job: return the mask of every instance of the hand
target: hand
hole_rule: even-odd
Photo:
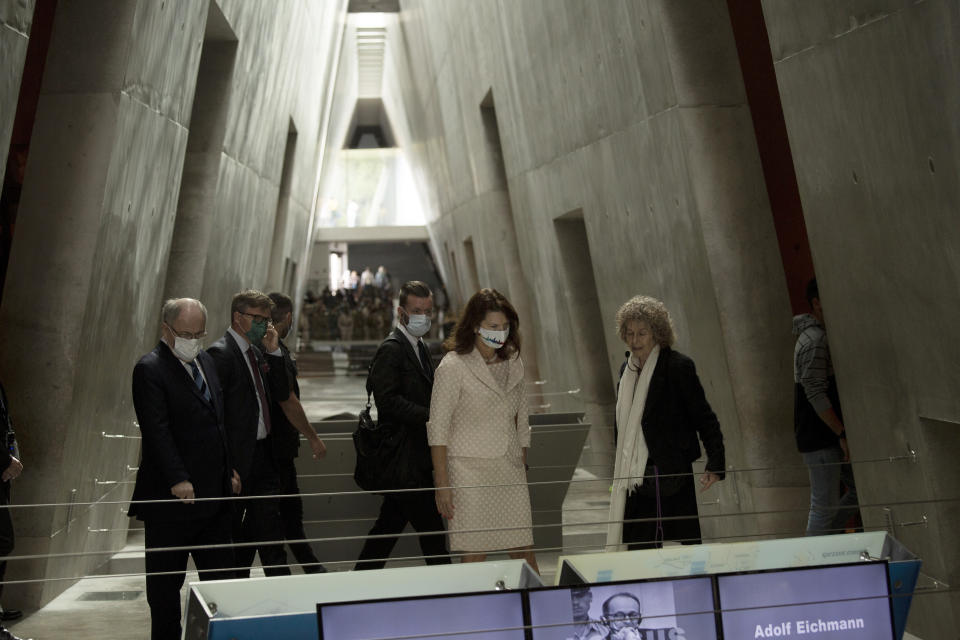
[[[240,477],[236,470],[232,470],[231,485],[232,490],[235,495],[240,495],[242,488]]]
[[[840,438],[839,443],[843,453],[843,457],[842,461],[849,464],[850,458],[849,446],[846,438]]]
[[[278,334],[271,321],[267,323],[267,329],[262,342],[266,353],[270,353],[279,348]]]
[[[325,458],[327,450],[325,444],[319,437],[316,436],[310,439],[309,442],[312,452],[312,457],[315,459]]]
[[[713,484],[720,480],[719,475],[715,473],[711,472],[707,472],[701,475],[700,482],[702,487],[701,492],[703,492],[710,488]]]
[[[194,504],[194,488],[191,482],[186,480],[178,483],[171,487],[171,493],[185,504]]]
[[[7,482],[16,478],[23,472],[23,464],[15,457],[11,455],[11,461],[7,468],[3,472],[0,476],[3,482]]]
[[[627,626],[617,630],[610,636],[612,640],[642,640],[637,628]]]
[[[448,488],[438,488],[435,493],[435,498],[438,511],[445,519],[452,519],[454,512],[454,508],[452,496],[452,489]]]

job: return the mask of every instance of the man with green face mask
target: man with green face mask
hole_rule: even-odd
[[[272,450],[270,405],[273,397],[286,397],[288,382],[277,332],[273,327],[271,315],[275,303],[265,294],[255,290],[247,290],[234,295],[231,306],[231,324],[225,335],[209,348],[208,352],[213,358],[222,387],[224,403],[224,422],[235,467],[240,476],[243,496],[267,496],[280,494],[280,482]],[[284,535],[278,499],[258,499],[237,502],[233,517],[233,542],[276,542],[257,546],[239,547],[235,549],[239,577],[247,577],[256,552],[260,553],[261,563],[267,576],[290,574],[282,542]]]

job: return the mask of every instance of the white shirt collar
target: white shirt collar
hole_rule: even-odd
[[[232,326],[228,328],[228,332],[232,335],[237,342],[242,352],[244,353],[249,349],[250,345],[249,341],[243,336],[233,329]]]

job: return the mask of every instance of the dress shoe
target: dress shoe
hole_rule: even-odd
[[[0,640],[24,640],[16,636],[11,632],[4,627],[0,625]],[[26,639],[27,640],[31,639]]]
[[[23,615],[22,610],[7,609],[3,609],[0,613],[0,621],[11,621],[20,619]]]

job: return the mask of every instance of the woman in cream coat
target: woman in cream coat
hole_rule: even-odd
[[[427,429],[433,462],[437,509],[447,520],[451,550],[464,553],[462,560],[468,562],[485,561],[487,552],[507,550],[511,557],[525,560],[538,571],[533,549],[531,508],[525,468],[530,434],[516,310],[503,295],[492,289],[482,289],[470,299],[455,330],[446,345],[449,351],[436,370]]]

